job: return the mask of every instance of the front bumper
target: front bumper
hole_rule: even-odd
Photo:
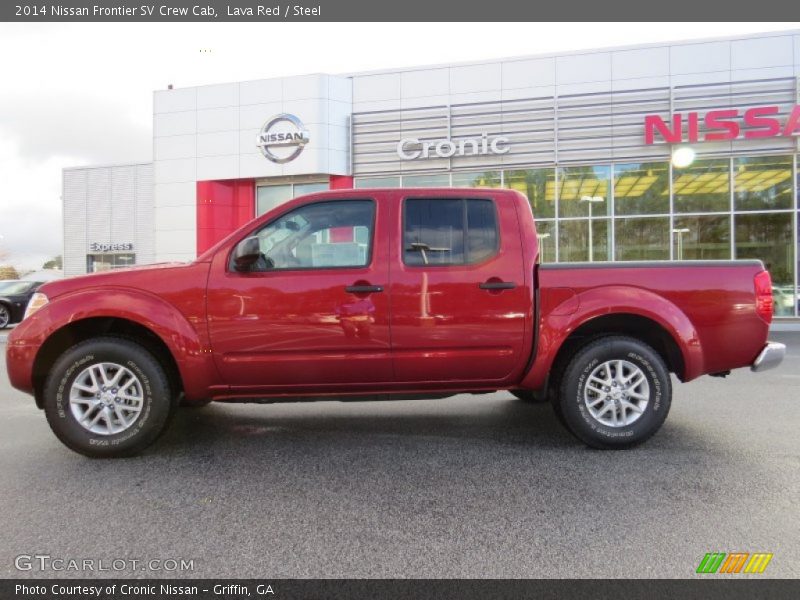
[[[760,372],[777,367],[784,359],[786,348],[785,344],[774,342],[768,342],[759,354],[751,366],[751,370],[755,372]]]

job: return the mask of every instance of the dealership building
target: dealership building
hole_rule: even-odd
[[[242,224],[296,196],[329,188],[421,186],[514,188],[528,195],[536,218],[543,262],[760,258],[772,272],[777,315],[798,316],[798,152],[800,148],[800,31],[710,40],[660,44],[339,75],[317,74],[155,91],[153,101],[153,161],[149,163],[69,168],[63,171],[64,233],[64,268],[67,275],[160,261],[190,260]]]

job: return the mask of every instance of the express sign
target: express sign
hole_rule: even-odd
[[[786,121],[779,117],[780,110],[779,106],[765,106],[750,108],[743,112],[737,109],[728,109],[709,111],[702,118],[699,112],[674,113],[669,124],[659,115],[645,115],[645,144],[650,145],[655,144],[656,133],[660,134],[664,141],[671,144],[686,142],[692,143],[700,141],[725,141],[739,138],[750,139],[785,136],[800,136],[800,105],[795,105]],[[702,137],[700,131],[701,120],[704,130]]]

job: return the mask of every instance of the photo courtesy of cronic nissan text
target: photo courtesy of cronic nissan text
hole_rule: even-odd
[[[492,5],[346,0],[267,4],[247,0],[167,1],[157,4],[73,0],[0,5],[0,357],[0,600],[339,600],[795,599],[800,591],[800,6],[765,0],[757,7],[718,7],[682,0],[601,5],[584,0],[542,5],[500,0]]]

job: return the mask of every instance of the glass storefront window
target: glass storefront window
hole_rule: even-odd
[[[403,187],[450,187],[450,176],[447,172],[440,174],[408,175],[402,176],[402,183]]]
[[[740,211],[783,209],[792,208],[792,156],[762,156],[760,157],[746,157],[734,159],[734,202],[735,210]]]
[[[624,261],[645,260],[669,260],[669,217],[644,217],[642,218],[621,218],[615,220],[616,260]]]
[[[500,171],[486,171],[484,172],[460,172],[452,174],[452,187],[496,188],[500,187],[501,183]]]
[[[707,215],[709,216],[675,217],[672,235],[674,250],[674,260],[731,260],[731,248],[730,244],[731,228],[730,216],[726,215]]]
[[[612,260],[608,239],[609,219],[578,219],[576,220],[563,220],[559,222],[559,262],[587,262]]]
[[[277,185],[259,186],[257,189],[257,198],[256,215],[259,216],[269,211],[292,198],[292,184],[285,184],[283,185]]]
[[[356,188],[391,188],[400,187],[400,176],[391,176],[389,177],[378,177],[356,178],[354,184]]]
[[[535,169],[508,171],[504,171],[504,184],[506,188],[514,189],[526,195],[531,203],[535,218],[555,218],[555,169],[549,169]]]
[[[304,195],[327,190],[329,189],[329,184],[325,182],[313,182],[309,183],[296,183],[293,187],[293,197],[295,198]]]
[[[794,264],[792,221],[794,216],[790,213],[764,214],[736,214],[735,219],[735,257],[739,259],[756,258],[762,260],[766,269],[770,272],[773,284],[773,295],[776,299],[775,312],[776,316],[788,316],[793,314],[792,305],[794,301],[791,297],[794,284]]]
[[[559,184],[558,207],[559,217],[602,216],[611,214],[609,197],[610,187],[610,166],[580,166],[578,167],[567,167],[559,169]]]
[[[256,190],[256,216],[259,216],[293,198],[329,189],[329,184],[326,182],[309,182],[305,183],[293,183],[258,186]]]
[[[727,158],[718,160],[698,160],[688,167],[681,169],[673,168],[673,182],[674,212],[679,213],[712,212],[726,212],[730,210],[730,162]]]
[[[536,223],[537,238],[539,243],[539,259],[541,263],[555,262],[556,237],[555,236],[555,224],[553,220],[547,221],[537,220]]]
[[[87,273],[101,272],[119,268],[129,267],[136,264],[135,258],[135,254],[129,253],[123,254],[91,254],[87,255]]]
[[[631,163],[614,165],[614,191],[615,215],[669,214],[669,163]]]

